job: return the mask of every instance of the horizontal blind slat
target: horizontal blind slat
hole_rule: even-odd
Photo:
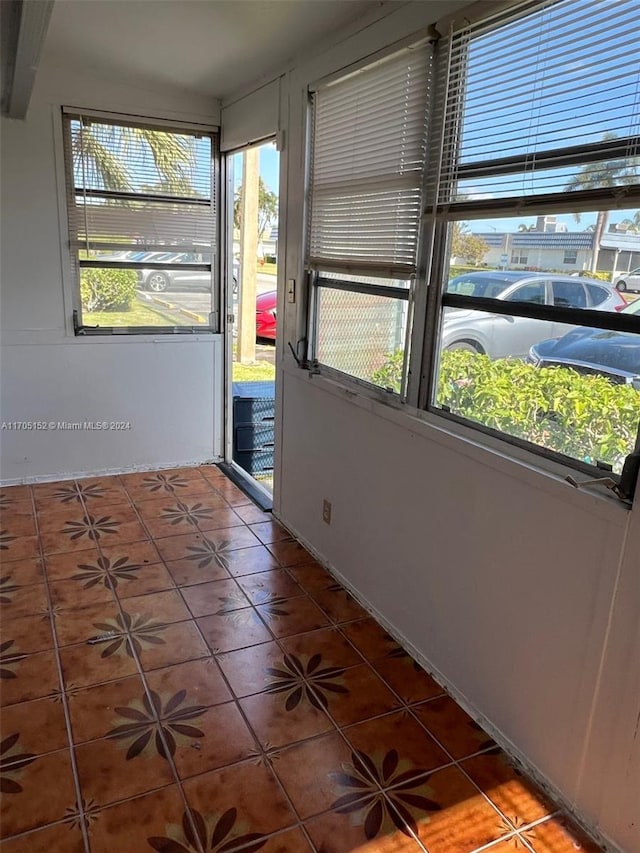
[[[514,199],[571,191],[572,196],[594,186],[624,187],[640,183],[639,148],[635,141],[609,160],[596,160],[586,150],[584,161],[562,162],[562,151],[578,145],[587,146],[614,138],[637,138],[640,121],[640,65],[631,59],[640,35],[640,7],[632,0],[603,3],[599,0],[559,0],[553,3],[543,2],[508,23],[474,24],[450,36],[449,85],[445,107],[443,149],[445,153],[437,194],[439,204],[462,204],[484,197],[489,210],[493,199]],[[512,168],[501,171],[500,158],[523,157],[522,171]],[[558,164],[554,166],[553,150],[558,152]]]
[[[337,264],[365,266],[372,263],[377,270],[400,269],[409,276],[415,267],[418,229],[421,211],[422,178],[426,147],[426,107],[431,78],[431,48],[426,45],[418,50],[403,51],[370,68],[319,88],[313,95],[313,147],[310,183],[310,214],[308,257],[321,267],[323,259],[335,269]]]

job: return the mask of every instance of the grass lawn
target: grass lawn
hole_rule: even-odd
[[[233,381],[264,381],[275,380],[275,366],[267,361],[259,361],[252,364],[243,364],[233,361],[232,376]]]
[[[175,316],[170,316],[145,304],[134,303],[129,311],[108,311],[82,312],[82,323],[86,326],[123,327],[194,325],[194,321],[185,316],[181,316],[176,312]]]
[[[257,271],[259,273],[270,274],[276,276],[277,274],[277,264],[271,263],[266,263],[263,265],[258,264]]]

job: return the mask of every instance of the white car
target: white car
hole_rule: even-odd
[[[490,298],[502,301],[605,311],[622,310],[626,304],[625,300],[610,284],[593,279],[541,272],[487,270],[465,273],[449,281],[446,289],[447,293],[480,298]],[[441,337],[441,349],[446,350],[460,349],[487,355],[493,358],[512,357],[525,358],[532,345],[546,338],[560,337],[573,327],[563,323],[455,307],[445,309]]]
[[[624,273],[613,283],[619,292],[631,291],[640,291],[640,268],[637,268],[627,273]]]

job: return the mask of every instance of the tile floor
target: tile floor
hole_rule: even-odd
[[[252,504],[214,465],[205,467],[7,488],[2,491],[0,614],[2,850],[6,853],[214,853],[263,850],[267,853],[414,853],[467,853],[480,849],[558,853],[599,849],[577,834],[469,717],[286,532]]]

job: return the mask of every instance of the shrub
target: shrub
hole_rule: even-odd
[[[138,278],[135,270],[99,269],[82,269],[80,286],[81,298],[83,309],[90,312],[97,311],[116,311],[129,310],[136,291]]]
[[[606,462],[619,469],[624,458],[633,446],[640,419],[640,394],[630,385],[615,385],[604,377],[582,375],[570,369],[557,367],[540,369],[515,359],[492,360],[486,356],[460,350],[442,352],[436,404],[448,407],[452,413],[505,433],[593,464],[597,461]],[[402,353],[389,354],[386,362],[372,377],[372,381],[399,390],[402,371]]]

